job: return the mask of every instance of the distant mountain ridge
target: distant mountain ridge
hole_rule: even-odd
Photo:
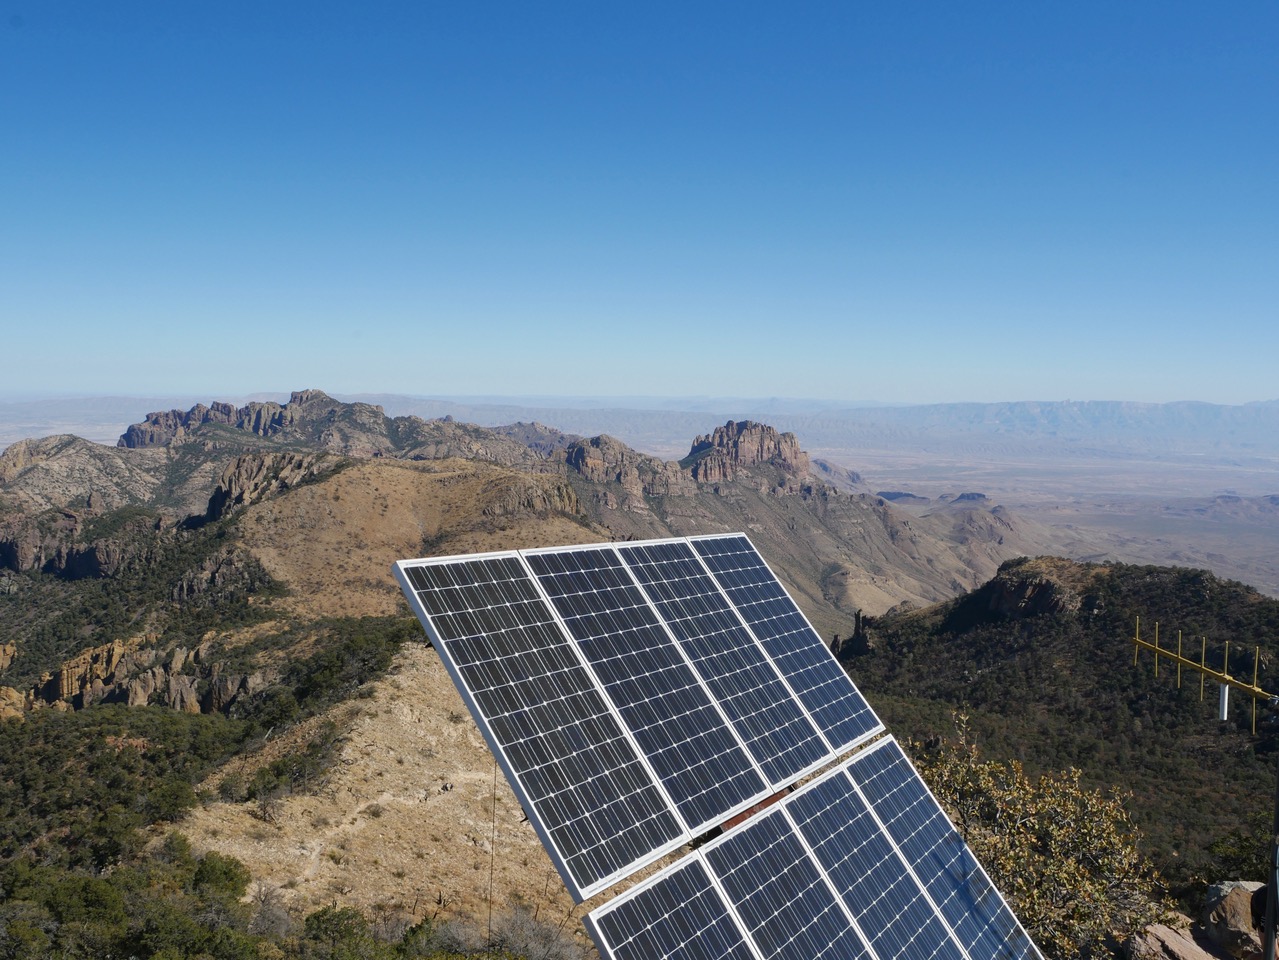
[[[562,431],[583,436],[610,434],[645,452],[674,456],[686,437],[702,434],[728,419],[767,422],[784,431],[803,436],[810,449],[822,450],[890,446],[973,450],[1017,447],[1044,455],[1135,453],[1279,458],[1279,399],[1230,406],[1194,401],[1151,403],[1120,401],[1032,401],[861,406],[819,401],[764,399],[732,401],[717,398],[690,400],[686,410],[668,403],[641,405],[636,399],[584,398],[515,402],[390,394],[338,395],[342,401],[381,407],[390,417],[415,416],[429,420],[447,418],[489,427],[523,421],[553,424]],[[126,427],[122,419],[116,428],[104,417],[126,417],[128,398],[0,402],[0,447],[22,438],[69,432],[104,441]]]
[[[1119,401],[1032,401],[857,407],[812,404],[807,409],[798,402],[751,400],[735,407],[690,411],[642,409],[510,406],[421,399],[384,395],[377,399],[389,412],[439,416],[448,414],[482,424],[508,419],[534,419],[584,434],[609,433],[646,449],[666,431],[678,428],[684,436],[706,429],[701,424],[730,417],[768,422],[781,430],[802,435],[810,448],[823,449],[894,444],[942,443],[948,447],[1019,444],[1064,454],[1063,443],[1083,450],[1224,455],[1279,457],[1279,399],[1232,406],[1190,401],[1154,403]]]

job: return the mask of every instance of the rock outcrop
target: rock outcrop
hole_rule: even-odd
[[[169,651],[164,659],[152,645],[155,637],[140,637],[128,643],[120,641],[91,648],[62,663],[58,670],[46,674],[25,694],[7,687],[0,688],[0,717],[16,715],[40,707],[81,709],[94,703],[121,703],[131,706],[157,704],[188,713],[227,711],[240,697],[252,696],[266,686],[270,680],[261,673],[225,674],[219,663],[210,660],[208,643],[192,650],[179,646]]]
[[[152,453],[131,456],[115,448],[99,445],[75,436],[61,435],[19,441],[0,451],[0,486],[14,503],[28,513],[50,509],[91,507],[97,513],[146,502],[154,498],[161,485],[159,474],[163,469],[163,458]]]
[[[982,622],[1000,622],[1022,620],[1043,615],[1079,613],[1083,608],[1083,598],[1092,575],[1085,566],[1052,557],[1023,558],[1003,562],[992,579],[971,593],[953,609],[947,620],[949,628],[961,630]]]
[[[563,480],[552,482],[541,482],[530,476],[524,483],[513,483],[504,479],[489,484],[486,490],[485,505],[480,513],[487,518],[511,517],[527,514],[544,514],[555,512],[570,514],[578,513],[577,497],[571,486]]]
[[[1172,926],[1165,924],[1152,925],[1130,939],[1127,945],[1127,955],[1134,960],[1221,960],[1220,954],[1212,953],[1196,940],[1187,921],[1186,925]]]
[[[181,442],[193,428],[206,424],[222,424],[265,437],[281,430],[293,422],[297,410],[269,402],[252,402],[241,407],[222,402],[215,402],[208,406],[199,403],[187,411],[170,410],[148,413],[143,422],[129,426],[118,442],[117,446],[133,449],[170,445]],[[301,391],[293,393],[290,404],[308,402],[315,399],[316,394],[323,396],[319,391]]]
[[[698,437],[681,464],[689,468],[694,481],[710,484],[737,480],[743,469],[767,463],[796,478],[809,476],[812,468],[807,455],[801,449],[794,433],[780,433],[773,427],[749,421],[729,422],[709,435]]]
[[[620,487],[624,497],[631,499],[630,509],[648,509],[642,504],[645,496],[666,496],[691,494],[696,492],[696,486],[678,464],[663,461],[637,452],[615,438],[604,434],[596,437],[571,443],[567,449],[565,457],[569,469],[589,483]]]
[[[1203,916],[1203,924],[1211,941],[1237,960],[1260,960],[1263,953],[1263,923],[1265,911],[1265,885],[1255,882],[1234,881],[1210,886]]]
[[[225,469],[210,500],[205,516],[206,521],[216,521],[239,509],[318,477],[336,464],[332,459],[313,453],[281,452],[240,456]]]

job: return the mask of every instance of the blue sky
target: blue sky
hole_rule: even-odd
[[[782,396],[899,402],[1102,399],[1243,401],[1279,398],[1279,4],[1265,2],[823,3],[164,3],[145,0],[0,0],[0,332],[3,397],[74,393],[224,395],[318,387],[333,393]]]

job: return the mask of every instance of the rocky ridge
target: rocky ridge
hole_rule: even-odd
[[[175,410],[149,413],[142,423],[131,425],[117,442],[119,447],[131,449],[163,448],[173,451],[189,444],[207,443],[212,449],[239,446],[244,450],[257,449],[265,439],[276,446],[289,445],[359,458],[384,457],[419,460],[456,457],[508,464],[532,464],[544,459],[545,443],[533,447],[500,432],[447,419],[428,421],[415,417],[388,417],[381,406],[361,403],[343,403],[316,389],[294,391],[287,403],[253,402],[239,408],[227,403],[199,404],[186,411]]]

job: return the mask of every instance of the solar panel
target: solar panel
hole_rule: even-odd
[[[866,797],[914,875],[916,875],[971,958],[1039,958],[1039,952],[968,847],[898,745],[891,737],[855,757],[849,766],[850,775]]]
[[[912,847],[900,843],[858,781],[864,775],[894,793],[911,795],[915,812],[922,812],[919,787],[933,807],[935,802],[891,737],[801,787],[767,811],[685,857],[636,889],[593,911],[587,919],[605,960],[707,960],[733,954],[718,953],[724,943],[735,942],[729,919],[762,958],[900,958],[906,960],[1043,960],[998,894],[986,884],[971,892],[966,909],[1001,918],[998,923],[970,923],[953,888],[966,886],[958,876],[938,886],[934,860],[912,861]],[[699,863],[709,872],[710,886],[704,884]],[[897,827],[906,829],[910,818],[898,818]],[[691,877],[703,885],[693,890]],[[952,895],[939,902],[937,893]]]
[[[760,801],[771,792],[703,686],[616,553],[608,547],[582,550],[526,553],[529,566],[654,769],[692,833],[697,834],[725,820],[732,813]]]
[[[623,545],[618,550],[688,655],[695,668],[774,787],[784,785],[831,759],[831,751],[793,694],[686,541]]]
[[[635,864],[681,843],[687,836],[590,673],[586,669],[517,556],[509,555],[401,567],[444,661],[508,771],[508,775],[568,885],[581,893],[597,889],[634,868]]]
[[[831,655],[813,628],[745,535],[734,535],[694,538],[689,541],[823,733],[836,752],[850,749],[881,730],[883,726],[848,676]]]
[[[881,733],[881,723],[747,538],[734,535],[401,561],[395,573],[575,899],[591,896],[780,792],[782,799],[587,915],[587,923],[605,960],[856,960],[1041,960],[1039,953],[894,740],[885,737],[789,792],[789,788]]]
[[[817,960],[823,958],[850,960],[868,955],[864,943],[818,867],[780,809],[761,816],[723,838],[722,842],[707,847],[705,855],[753,942],[767,960]]]
[[[965,953],[959,948],[919,884],[906,867],[892,841],[883,832],[866,803],[843,771],[794,796],[786,807],[798,829],[837,890],[855,922],[866,933],[871,947],[879,956],[920,960],[965,960]]]
[[[657,878],[655,882],[644,884],[588,916],[587,924],[605,956],[618,960],[657,960],[662,957],[682,960],[756,960],[756,955],[749,946],[731,911],[711,880],[701,859],[691,855]]]

